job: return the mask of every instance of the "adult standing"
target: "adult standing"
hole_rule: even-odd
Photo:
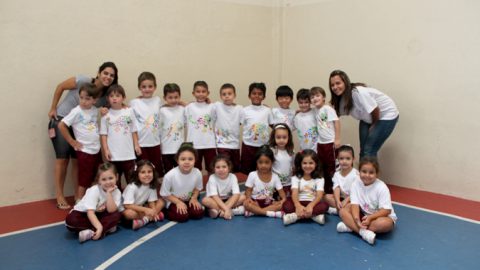
[[[66,200],[63,192],[68,165],[71,158],[75,158],[75,151],[61,134],[57,127],[62,118],[66,116],[69,112],[79,104],[79,90],[82,85],[86,83],[93,83],[98,91],[98,95],[99,99],[96,104],[97,108],[106,104],[105,94],[107,89],[110,85],[118,83],[118,71],[116,65],[112,62],[105,62],[99,67],[97,75],[95,78],[79,75],[69,78],[62,82],[57,86],[53,96],[51,107],[48,116],[50,120],[49,128],[55,132],[50,132],[51,141],[52,141],[56,155],[54,170],[55,187],[55,191],[57,203],[57,208],[62,209],[69,209],[71,207]],[[76,162],[72,161],[72,172],[76,179],[77,173]],[[67,96],[59,103],[62,93],[68,89]],[[70,131],[73,137],[73,132]]]
[[[362,83],[351,83],[349,78],[346,73],[340,70],[335,70],[331,72],[329,79],[329,86],[331,94],[331,102],[339,116],[344,115],[350,115],[360,121],[359,128],[360,150],[360,158],[367,156],[376,157],[379,150],[384,143],[393,131],[399,118],[399,112],[393,100],[385,94],[378,90],[367,86]]]

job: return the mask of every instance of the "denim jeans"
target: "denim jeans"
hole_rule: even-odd
[[[399,117],[398,115],[396,119],[390,120],[380,120],[376,122],[372,130],[369,130],[372,125],[360,120],[359,128],[360,150],[360,158],[368,156],[369,157],[376,157],[379,150],[383,144],[388,138],[393,131],[398,121]]]

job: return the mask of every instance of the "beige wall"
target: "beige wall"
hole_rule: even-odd
[[[398,104],[402,117],[394,134],[381,150],[383,177],[388,183],[478,200],[480,193],[480,182],[473,178],[478,174],[476,154],[480,152],[480,145],[475,139],[480,132],[479,121],[470,117],[478,114],[479,94],[473,92],[479,83],[480,20],[474,13],[480,6],[478,2],[465,0],[383,1],[379,0],[261,1],[230,0],[124,1],[2,0],[0,4],[0,74],[4,121],[1,129],[0,206],[54,197],[52,171],[54,154],[46,132],[48,110],[55,87],[60,81],[77,74],[94,75],[102,61],[112,60],[119,66],[120,82],[127,90],[127,99],[137,96],[136,78],[141,71],[147,70],[155,73],[160,86],[167,82],[178,82],[186,100],[191,100],[191,86],[195,80],[206,80],[210,85],[213,99],[218,100],[217,88],[224,82],[232,82],[238,87],[238,103],[247,104],[246,88],[253,81],[265,81],[268,87],[268,103],[274,105],[273,91],[279,83],[288,83],[295,89],[317,85],[327,87],[328,73],[335,68],[342,68],[356,81],[363,81],[389,94]],[[357,144],[357,123],[347,118],[342,120],[343,142]],[[67,194],[72,194],[72,185],[67,184]]]

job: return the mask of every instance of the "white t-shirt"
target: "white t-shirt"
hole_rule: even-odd
[[[165,198],[172,195],[185,202],[189,201],[193,193],[194,189],[201,190],[203,189],[203,184],[201,171],[194,167],[191,172],[187,174],[183,174],[177,166],[171,170],[164,176],[162,185],[160,191],[160,195]],[[171,204],[167,201],[167,207]]]
[[[130,101],[130,106],[133,110],[136,118],[138,134],[139,145],[142,147],[151,147],[160,145],[160,124],[159,126],[160,118],[159,111],[162,104],[161,100],[158,96],[154,96],[151,98],[137,98]]]
[[[149,185],[145,185],[141,184],[142,185],[138,186],[134,183],[129,183],[123,192],[122,196],[123,198],[123,204],[130,204],[137,205],[141,206],[148,202],[154,202],[158,200],[156,189],[152,189]]]
[[[273,200],[273,195],[275,190],[280,190],[283,188],[280,180],[277,175],[273,173],[270,182],[263,182],[259,177],[256,171],[250,172],[246,181],[245,186],[249,188],[253,188],[251,198],[256,199]]]
[[[230,198],[232,195],[241,193],[240,191],[237,178],[234,174],[230,173],[229,174],[226,179],[221,179],[214,174],[210,175],[209,179],[206,186],[206,196],[208,197],[217,195],[223,200]]]
[[[242,111],[243,107],[239,105],[226,105],[220,102],[216,102],[214,105],[214,111],[216,143],[217,148],[238,149],[240,148],[239,140],[240,136],[240,124]]]
[[[337,188],[335,187],[340,187],[341,196],[345,198],[345,197],[350,196],[351,187],[353,182],[357,179],[359,179],[359,173],[357,169],[353,168],[352,169],[344,178],[340,172],[340,171],[335,172],[335,173],[332,179],[333,183],[333,189]]]
[[[319,191],[324,191],[324,179],[322,178],[317,178],[309,180],[304,180],[304,178],[299,179],[297,176],[293,176],[292,179],[292,184],[291,188],[294,189],[298,189],[298,200],[301,201],[313,201],[316,197],[316,192]]]
[[[335,138],[335,132],[334,121],[338,121],[338,117],[334,109],[330,105],[325,104],[319,109],[315,109],[315,113],[316,117],[318,132],[318,144],[324,144],[333,143]]]
[[[214,122],[213,115],[214,115],[213,111],[214,105],[203,102],[192,102],[185,107],[185,120],[187,128],[187,141],[193,143],[195,149],[205,149],[216,148],[214,128],[213,127]]]
[[[88,154],[97,154],[100,149],[100,141],[98,129],[98,110],[95,106],[87,110],[83,110],[80,106],[77,106],[66,116],[62,120],[68,127],[72,126],[73,131],[75,136],[75,139],[83,145],[81,151]]]
[[[106,205],[107,195],[105,191],[97,184],[87,189],[85,194],[83,198],[74,206],[74,210],[82,212],[86,212],[89,210],[96,210],[105,209],[100,212],[106,211]],[[121,207],[121,199],[122,195],[119,189],[117,189],[112,192],[112,197],[116,206],[119,208]]]
[[[250,146],[258,147],[268,143],[270,134],[269,125],[272,124],[273,118],[270,108],[263,105],[255,106],[257,105],[250,105],[243,108],[243,113],[241,121],[243,126],[243,143]]]
[[[273,119],[272,124],[282,123],[287,124],[290,129],[292,130],[294,125],[293,124],[293,120],[295,116],[295,111],[292,109],[285,109],[278,107],[276,107],[272,109],[272,111]]]
[[[289,155],[287,151],[285,150],[280,150],[272,149],[272,150],[274,154],[275,160],[272,167],[272,171],[276,174],[277,174],[283,186],[290,186],[291,184],[291,178],[293,169],[294,161],[294,155]]]
[[[310,149],[317,151],[318,131],[316,122],[314,109],[307,112],[300,112],[295,115],[294,120],[294,127],[296,130],[301,150]]]
[[[355,204],[359,205],[361,209],[364,214],[369,215],[373,214],[377,212],[381,209],[390,209],[391,211],[389,217],[396,221],[397,219],[391,202],[391,198],[389,190],[387,186],[384,182],[377,178],[373,183],[368,186],[364,185],[360,178],[357,178],[353,183],[351,189],[350,198],[351,204]]]
[[[132,133],[137,131],[137,127],[135,121],[135,117],[132,108],[123,108],[119,110],[109,109],[108,113],[101,118],[101,122],[100,135],[107,135],[107,142],[111,155],[113,161],[119,161],[132,160],[136,159],[134,148]]]
[[[184,141],[184,127],[185,123],[184,114],[184,106],[179,106],[171,107],[165,106],[160,109],[160,117],[161,139],[161,144],[162,154],[175,154],[181,145]]]
[[[361,120],[367,123],[372,123],[371,113],[377,106],[380,111],[380,120],[393,120],[400,114],[393,100],[385,94],[374,88],[358,86],[352,90],[352,94],[353,106],[349,114],[356,119]],[[340,105],[340,109],[343,110],[344,106],[342,98]]]

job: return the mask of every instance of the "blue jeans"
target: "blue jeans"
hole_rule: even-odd
[[[379,150],[383,144],[388,138],[393,131],[398,121],[399,117],[398,115],[396,119],[390,120],[381,120],[377,121],[372,130],[369,130],[372,125],[360,120],[359,128],[360,150],[360,158],[368,156],[369,157],[376,157]]]

